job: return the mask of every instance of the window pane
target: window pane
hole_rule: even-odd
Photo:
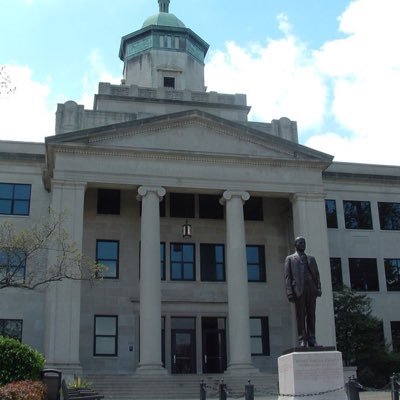
[[[23,200],[16,200],[14,201],[14,205],[13,214],[16,215],[28,215],[29,213],[29,201]]]
[[[259,263],[259,248],[255,246],[247,246],[246,248],[246,252],[247,260],[249,263]]]
[[[181,264],[179,263],[172,263],[171,266],[171,279],[180,279],[182,278],[181,273]]]
[[[387,291],[400,291],[400,259],[385,259],[384,261],[386,280]]]
[[[264,246],[260,245],[247,245],[246,248],[247,265],[248,275],[248,282],[263,282],[266,280],[265,265],[265,259]]]
[[[16,184],[14,188],[14,197],[15,199],[24,200],[29,200],[30,198],[30,196],[31,186],[26,184]]]
[[[325,200],[325,207],[326,213],[327,227],[330,228],[338,228],[337,217],[336,205],[336,201],[334,200]]]
[[[341,290],[343,286],[342,269],[341,262],[341,258],[330,258],[331,277],[333,290]]]
[[[12,199],[13,197],[13,186],[15,185],[11,184],[1,183],[0,186],[0,198],[3,199]]]
[[[262,333],[261,319],[257,318],[250,318],[250,333],[252,336],[257,335],[261,335]]]
[[[216,244],[200,244],[200,255],[201,277],[201,281],[225,281],[224,253],[224,245]]]
[[[366,201],[343,201],[345,221],[345,225],[346,229],[372,229],[372,219],[371,215],[370,202]]]
[[[187,280],[193,280],[194,278],[193,264],[191,263],[185,263],[184,266],[184,279]]]
[[[400,230],[400,203],[378,202],[378,206],[380,225],[381,230]]]
[[[117,265],[116,261],[108,260],[102,260],[98,262],[107,269],[103,271],[102,274],[103,277],[115,277],[117,274]]]
[[[393,351],[396,352],[400,352],[400,321],[391,321],[391,329],[392,341]]]
[[[263,354],[262,338],[260,337],[252,337],[251,340],[251,353],[254,354]]]
[[[116,342],[115,337],[102,337],[97,336],[96,339],[96,354],[99,355],[116,355]]]
[[[12,201],[10,200],[4,200],[0,199],[0,214],[11,214],[12,208]]]
[[[116,317],[112,316],[113,317],[101,317],[97,316],[96,319],[96,335],[116,335]]]
[[[259,266],[257,265],[248,265],[248,280],[251,281],[260,281],[260,273]]]
[[[351,288],[357,291],[378,291],[379,287],[377,269],[376,259],[370,258],[350,258],[349,261]]]
[[[183,260],[186,261],[194,261],[193,256],[194,247],[191,245],[183,245]]]
[[[98,241],[97,258],[100,259],[117,259],[118,257],[118,242],[106,241]]]
[[[172,317],[171,320],[171,328],[174,329],[195,329],[196,325],[196,321],[195,318],[187,318],[181,317],[183,318],[176,317]]]

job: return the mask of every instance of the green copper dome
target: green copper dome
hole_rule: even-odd
[[[157,14],[149,17],[144,21],[142,28],[144,28],[153,25],[170,27],[181,28],[186,28],[185,24],[174,15],[175,14],[165,12],[161,12]]]

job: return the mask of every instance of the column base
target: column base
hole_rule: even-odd
[[[251,377],[252,375],[256,375],[260,374],[260,371],[251,363],[237,363],[233,364],[230,364],[227,369],[224,373],[225,375],[236,376],[243,376],[245,375]]]
[[[158,364],[139,364],[138,368],[136,370],[136,374],[139,375],[155,375],[153,376],[159,375],[163,375],[163,376],[168,374],[168,372],[165,368]]]

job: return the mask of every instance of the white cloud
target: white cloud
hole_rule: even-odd
[[[396,149],[400,146],[400,135],[397,118],[400,101],[400,54],[397,50],[400,27],[397,20],[400,13],[400,0],[353,0],[339,19],[339,29],[344,35],[343,39],[327,41],[320,49],[311,49],[294,36],[288,18],[282,14],[277,16],[278,25],[284,37],[278,40],[270,40],[264,45],[253,45],[245,49],[233,43],[228,43],[225,50],[212,53],[206,68],[208,90],[231,92],[241,91],[248,94],[248,104],[252,106],[251,118],[266,121],[284,116],[297,120],[300,134],[307,133],[308,139],[305,144],[334,155],[336,160],[392,164],[400,164]],[[332,119],[338,128],[336,132],[332,132]]]
[[[107,69],[102,55],[99,49],[92,49],[90,53],[87,58],[89,65],[82,79],[82,87],[83,89],[79,103],[84,105],[86,109],[92,109],[93,105],[94,93],[98,93],[98,86],[99,82],[108,82],[114,84],[120,84],[121,80],[121,76],[116,77],[111,74]]]
[[[247,94],[248,104],[252,106],[250,117],[257,120],[266,121],[284,116],[298,121],[305,130],[320,125],[323,119],[326,106],[326,88],[322,78],[313,64],[313,56],[306,46],[289,33],[291,29],[287,17],[279,15],[279,25],[285,34],[284,38],[277,40],[269,40],[265,46],[254,45],[247,49],[243,49],[233,42],[226,43],[226,52],[218,51],[212,53],[206,67],[206,81],[209,90],[213,90],[230,93],[239,91]]]
[[[32,79],[32,72],[28,66],[5,65],[5,68],[11,80],[12,84],[16,88],[14,93],[0,96],[0,140],[32,141],[37,142],[43,141],[43,137],[54,134],[54,109],[47,106],[47,102],[50,91],[50,87],[48,83],[43,83],[37,82]]]

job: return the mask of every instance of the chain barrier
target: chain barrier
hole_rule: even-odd
[[[341,390],[344,389],[344,386],[337,388],[313,393],[301,394],[287,394],[283,393],[275,392],[260,390],[255,389],[255,390],[258,394],[271,396],[290,397],[308,397],[319,396],[330,393],[336,392]]]

